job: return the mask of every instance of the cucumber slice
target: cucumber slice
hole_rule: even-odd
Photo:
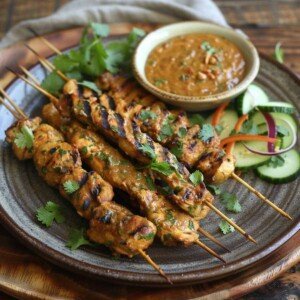
[[[298,126],[295,119],[290,115],[283,113],[271,113],[271,114],[275,121],[276,126],[282,126],[288,130],[289,134],[283,137],[282,138],[282,144],[281,148],[287,148],[292,142],[293,137],[293,133],[291,130],[292,127],[295,133],[297,133],[297,128]],[[251,120],[258,126],[260,133],[263,133],[267,131],[266,121],[265,121],[264,117],[261,112],[257,112],[251,116]],[[284,122],[288,123],[291,126],[291,128],[288,127],[286,125]]]
[[[253,108],[259,105],[263,105],[267,103],[268,103],[269,99],[267,95],[262,88],[254,84],[250,84],[252,85],[249,85],[246,91],[237,98],[236,103],[236,108],[239,114],[241,115],[249,113]]]
[[[219,137],[222,139],[228,137],[234,128],[235,125],[238,119],[238,115],[236,111],[232,110],[225,110],[220,120],[219,125],[221,125],[223,129],[219,133]],[[206,121],[207,123],[211,123],[212,117],[212,115],[208,117]]]
[[[284,149],[290,146],[293,142],[293,137],[295,130],[296,130],[294,126],[291,127],[287,126],[285,121],[281,119],[276,118],[275,121],[276,126],[279,126],[285,129],[287,133],[287,134],[283,136],[279,136],[279,137],[281,141],[280,148],[283,149]],[[267,135],[268,131],[266,123],[258,126],[258,133],[263,135]]]
[[[273,167],[274,166],[264,165],[259,167],[254,171],[260,178],[265,180],[271,183],[277,184],[282,183],[287,183],[292,181],[296,179],[300,174],[300,157],[299,152],[293,149],[285,153],[281,154],[281,157],[285,160],[283,166]]]
[[[271,158],[270,156],[261,155],[253,153],[247,149],[245,147],[242,143],[236,143],[234,147],[233,154],[235,156],[236,160],[236,167],[237,169],[246,170],[256,168],[268,162]],[[250,142],[245,142],[244,144],[246,144],[250,147],[256,149],[260,151],[267,151],[267,143],[258,141],[248,141]]]
[[[260,111],[269,112],[273,112],[289,114],[293,114],[295,111],[295,107],[291,104],[283,102],[269,102],[262,105],[258,105],[257,107]]]

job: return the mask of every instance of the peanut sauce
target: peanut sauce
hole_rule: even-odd
[[[175,94],[189,96],[205,96],[220,93],[231,89],[239,83],[243,79],[245,71],[245,60],[240,50],[234,44],[220,36],[209,34],[189,34],[174,38],[156,47],[150,54],[147,60],[145,70],[147,79],[154,85],[160,89]]]

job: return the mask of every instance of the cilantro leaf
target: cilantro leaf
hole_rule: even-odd
[[[177,158],[180,158],[182,156],[183,150],[183,145],[181,141],[178,141],[175,146],[173,146],[170,150],[170,152],[174,154]]]
[[[172,127],[170,123],[170,121],[173,120],[168,117],[171,117],[172,116],[167,117],[169,118],[164,120],[159,134],[158,139],[160,141],[164,140],[167,136],[168,137],[172,136],[174,132]]]
[[[212,125],[210,124],[203,124],[203,125],[198,135],[201,140],[205,142],[209,142],[214,136],[214,130]]]
[[[195,186],[201,183],[201,181],[202,183],[204,178],[202,173],[198,170],[196,170],[196,171],[192,173],[189,177],[190,180]]]
[[[205,121],[204,117],[203,117],[199,114],[190,114],[188,118],[190,123],[193,127],[193,125],[198,125],[202,126],[203,125]]]
[[[248,120],[244,122],[240,131],[240,133],[245,134],[258,134],[258,127],[252,120]]]
[[[162,85],[167,82],[167,80],[162,78],[159,78],[154,80],[154,85],[158,87]]]
[[[33,147],[34,137],[33,133],[31,129],[25,125],[21,127],[20,132],[19,131],[16,135],[16,139],[15,137],[14,142],[18,148],[22,149],[27,148],[25,149],[30,149]]]
[[[222,220],[219,225],[220,230],[221,230],[224,235],[235,231],[235,228],[226,221],[224,220]],[[233,219],[230,220],[234,221]]]
[[[46,226],[49,227],[51,226],[54,220],[58,223],[63,223],[65,219],[62,213],[60,206],[55,203],[51,201],[48,201],[44,207],[39,207],[41,208],[37,209],[37,213],[36,216],[39,221]]]
[[[85,238],[84,229],[74,229],[70,232],[69,237],[66,246],[72,250],[72,251],[78,249],[80,246],[85,245],[91,245],[91,243]]]
[[[156,190],[154,182],[152,178],[148,175],[147,177],[146,175],[146,181],[148,189],[152,191]]]
[[[107,24],[103,24],[99,23],[91,22],[89,25],[92,30],[93,34],[99,37],[107,37],[109,34],[109,30],[110,32],[109,26]]]
[[[214,185],[208,184],[206,186],[209,191],[214,195],[219,195],[221,194],[221,190],[220,187]]]
[[[166,176],[167,176],[171,175],[174,171],[172,166],[166,162],[158,162],[154,161],[150,163],[149,168],[152,170],[162,174]]]
[[[175,224],[176,220],[172,212],[172,210],[168,210],[166,216],[166,220],[168,221],[173,225]]]
[[[180,127],[178,131],[178,134],[177,134],[179,138],[184,138],[187,134],[187,129],[184,127]]]
[[[288,129],[287,129],[283,126],[277,125],[279,126],[276,126],[277,135],[280,137],[289,136],[289,132]]]
[[[68,55],[67,54],[63,54],[55,57],[53,63],[57,69],[64,73],[73,71],[78,69],[79,65],[79,62],[73,59]]]
[[[157,155],[156,154],[153,148],[148,144],[143,144],[145,145],[141,145],[139,148],[139,150],[140,150],[145,154],[152,159],[155,159]]]
[[[232,212],[237,213],[241,212],[242,209],[240,204],[236,196],[236,195],[231,194],[227,192],[224,192],[220,195],[221,199],[222,203],[223,203],[228,211]]]
[[[274,56],[276,60],[280,63],[283,63],[284,61],[284,53],[281,47],[281,43],[277,42],[279,43],[276,43],[275,47]]]
[[[155,237],[155,234],[153,233],[147,233],[149,234],[142,235],[141,234],[140,239],[151,240]]]
[[[141,121],[147,121],[145,120],[150,119],[154,120],[157,119],[157,114],[149,110],[142,110],[139,115],[139,119],[143,120]]]
[[[194,230],[195,229],[194,224],[192,220],[189,220],[188,227],[190,230]]]
[[[56,96],[58,96],[63,87],[65,83],[65,81],[58,75],[56,71],[54,71],[51,73],[42,81],[41,86],[50,93]]]
[[[285,161],[283,157],[279,155],[275,156],[271,156],[271,157],[268,163],[268,166],[275,168],[283,166]]]
[[[84,81],[82,82],[78,82],[78,84],[90,89],[91,90],[95,92],[99,95],[102,93],[101,91],[94,82],[88,81]]]
[[[208,53],[208,54],[212,54],[211,55],[216,53],[217,52],[215,48],[212,47],[208,41],[203,41],[201,44],[201,49]]]
[[[63,185],[64,189],[67,194],[71,194],[77,191],[80,187],[80,186],[76,181],[72,180],[67,180],[67,181],[63,183]]]

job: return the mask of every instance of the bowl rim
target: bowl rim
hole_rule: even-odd
[[[193,104],[206,103],[214,103],[237,96],[238,95],[243,92],[256,77],[258,73],[260,65],[260,61],[258,51],[249,39],[236,31],[235,29],[212,23],[199,21],[184,21],[170,24],[157,28],[146,35],[140,42],[136,48],[133,55],[132,63],[133,75],[140,84],[149,91],[157,96],[161,96],[169,100],[176,102],[181,102]],[[244,78],[235,86],[230,90],[219,93],[206,96],[188,96],[171,93],[158,88],[155,86],[145,78],[143,76],[138,69],[138,61],[142,45],[145,41],[150,39],[164,31],[180,25],[194,25],[207,26],[224,31],[239,38],[249,49],[253,60]],[[150,51],[160,44],[156,44]],[[183,34],[179,34],[172,37],[173,38]],[[243,54],[244,52],[239,48]],[[219,34],[215,33],[213,34],[217,35]],[[184,34],[189,34],[188,32]]]

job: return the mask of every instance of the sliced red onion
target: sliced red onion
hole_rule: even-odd
[[[264,112],[262,113],[266,121],[268,130],[268,137],[272,138],[276,138],[277,137],[277,133],[276,124],[274,118],[268,113],[266,112]],[[270,153],[275,152],[275,143],[268,142],[268,150]]]
[[[297,140],[297,136],[296,133],[293,128],[289,123],[284,120],[281,119],[281,121],[285,123],[287,126],[291,128],[291,132],[293,133],[293,140],[291,144],[287,148],[279,150],[279,151],[271,151],[266,152],[253,149],[252,148],[248,146],[244,143],[243,144],[249,151],[256,154],[270,156],[274,155],[278,155],[284,153],[288,151],[295,146]],[[272,144],[274,145],[273,142]]]

